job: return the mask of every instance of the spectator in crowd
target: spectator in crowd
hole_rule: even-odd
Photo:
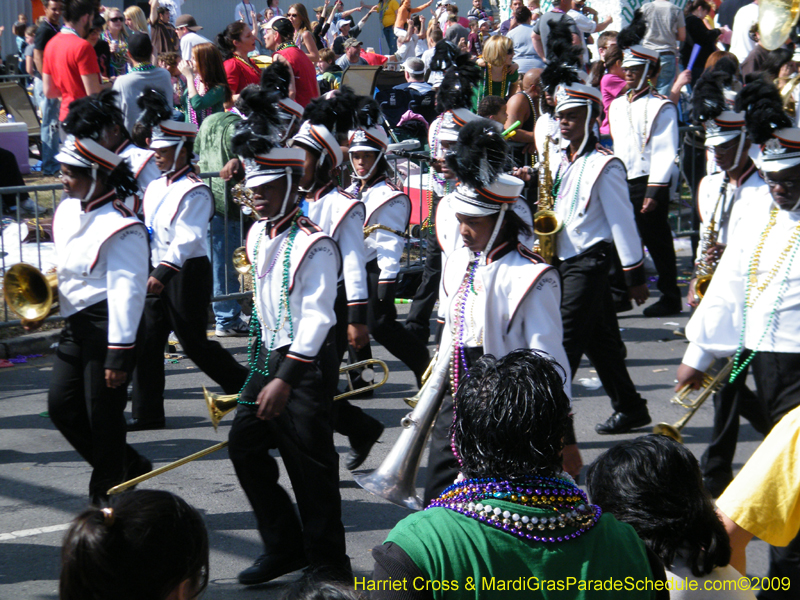
[[[604,54],[609,48],[617,43],[617,31],[610,31],[606,30],[599,35],[597,41],[597,47],[601,62],[604,61]]]
[[[194,47],[200,44],[211,44],[210,40],[196,33],[204,28],[196,24],[196,20],[190,14],[184,14],[177,18],[175,22],[175,27],[180,43],[180,49],[183,60],[187,61],[192,60],[193,55],[192,51]]]
[[[524,5],[523,0],[512,0],[510,7],[510,18],[504,21],[500,24],[499,35],[507,35],[509,31],[515,27],[516,25],[515,15],[518,8],[522,7]]]
[[[507,103],[505,99],[498,96],[486,96],[480,102],[477,109],[477,116],[485,118],[499,123],[502,125],[507,121],[507,111],[506,109]]]
[[[421,96],[433,90],[432,86],[424,81],[425,65],[421,58],[411,57],[406,60],[404,64],[404,72],[406,83],[400,84],[394,87],[394,89],[407,90],[413,95]]]
[[[483,56],[475,63],[484,71],[474,99],[474,108],[477,109],[477,105],[484,96],[495,95],[505,98],[515,93],[518,88],[519,72],[518,67],[514,60],[514,48],[513,41],[506,36],[494,35],[486,41]]]
[[[367,61],[361,56],[361,52],[363,44],[364,43],[359,40],[351,38],[344,42],[344,55],[336,60],[336,64],[341,68],[343,73],[352,65],[368,65]]]
[[[124,10],[125,24],[132,33],[144,33],[149,35],[149,31],[146,17],[144,12],[139,6],[131,6]]]
[[[470,23],[470,32],[467,37],[466,46],[467,52],[469,52],[471,56],[476,57],[480,56],[482,52],[482,36],[480,30],[480,20],[470,17],[469,21]]]
[[[373,12],[372,7],[366,7],[362,5],[342,12],[342,0],[335,0],[334,5],[329,7],[329,0],[326,0],[326,4],[322,7],[322,14],[327,15],[324,19],[319,17],[317,24],[313,24],[313,31],[318,51],[329,45],[338,34],[340,24],[348,20],[352,26],[352,15],[356,12],[361,12],[365,8],[369,8],[368,13],[362,20],[359,25],[362,27],[369,15]]]
[[[572,35],[573,44],[577,46],[581,46],[581,36],[573,19],[566,14],[572,7],[572,0],[554,0],[551,10],[542,15],[533,25],[532,41],[538,55],[548,62],[556,57],[547,56],[548,46],[547,40],[548,40],[551,24],[555,22],[563,22],[568,25]]]
[[[402,0],[396,12],[396,18],[394,26],[395,29],[404,30],[412,14],[418,13],[429,7],[432,4],[433,0],[429,0],[423,4],[415,8],[411,8],[411,0]]]
[[[374,5],[360,21],[357,25],[353,26],[353,20],[351,16],[341,19],[338,23],[339,31],[339,35],[335,37],[332,48],[337,57],[344,54],[344,41],[349,38],[358,38],[371,14],[377,11],[377,5]]]
[[[137,100],[145,89],[153,89],[161,93],[167,100],[169,107],[173,108],[173,94],[172,79],[168,71],[151,63],[153,51],[151,39],[146,33],[135,33],[129,37],[127,48],[127,57],[131,65],[130,72],[117,78],[111,88],[118,92],[118,104],[124,115],[124,122],[127,130],[131,131],[141,112],[141,108],[137,105]]]
[[[428,29],[428,34],[427,39],[428,49],[422,53],[421,58],[424,62],[426,71],[431,69],[431,61],[436,47],[439,42],[443,41],[444,36],[440,28],[432,22],[433,26]]]
[[[564,370],[546,354],[520,348],[499,359],[491,355],[482,356],[462,378],[457,390],[452,428],[452,449],[458,458],[463,478],[446,489],[427,509],[408,516],[393,528],[383,545],[372,549],[375,565],[372,578],[377,583],[420,576],[423,580],[466,582],[469,578],[543,580],[575,578],[598,580],[631,576],[636,580],[664,580],[663,568],[650,561],[645,545],[630,525],[621,523],[595,505],[590,505],[585,495],[562,471],[561,449],[570,421],[570,403],[564,392]],[[372,597],[378,600],[410,597],[408,592],[394,591],[395,586],[379,585]],[[645,591],[627,591],[627,598],[658,598],[652,587]],[[543,533],[537,525],[543,517],[559,531]],[[552,495],[564,498],[557,506],[551,501]],[[420,593],[412,597],[425,598],[433,595]]]
[[[715,511],[713,501],[704,487],[697,459],[681,443],[662,435],[648,435],[618,444],[599,457],[587,470],[587,486],[591,500],[616,519],[633,527],[652,554],[657,555],[665,567],[667,579],[672,585],[669,595],[670,600],[687,600],[697,596],[709,600],[755,600],[752,591],[730,587],[730,583],[740,578],[740,574],[730,565],[731,546],[723,525]],[[686,581],[698,582],[697,590],[687,589]],[[710,589],[704,586],[704,582],[714,582]],[[726,587],[716,585],[729,581]]]
[[[297,3],[291,5],[287,12],[287,16],[294,28],[294,43],[308,58],[312,64],[316,63],[319,59],[317,43],[313,34],[311,24],[305,6],[302,4]]]
[[[402,63],[407,59],[415,56],[417,42],[419,38],[418,33],[421,27],[424,23],[424,17],[421,23],[419,16],[415,16],[405,24],[406,30],[395,29],[398,47],[397,51],[394,56],[396,61]]]
[[[534,166],[536,161],[536,152],[534,138],[534,128],[540,114],[540,103],[541,91],[540,80],[542,69],[529,69],[522,78],[521,91],[509,97],[506,107],[507,117],[503,126],[504,130],[511,127],[516,121],[520,121],[520,126],[515,130],[515,134],[509,141],[514,161],[517,166]],[[531,189],[535,191],[535,185]]]
[[[775,50],[770,51],[758,70],[765,79],[772,81],[779,90],[797,73],[797,64],[793,59],[793,52],[785,48],[779,48]]]
[[[86,38],[89,43],[93,46],[98,62],[100,70],[100,74],[103,79],[109,79],[111,56],[110,44],[103,38],[103,32],[105,24],[105,19],[99,15],[94,18],[91,28]]]
[[[48,98],[61,98],[59,120],[63,121],[67,115],[70,102],[76,99],[99,92],[104,87],[100,79],[100,70],[94,49],[84,38],[90,31],[96,12],[97,4],[95,0],[65,0],[64,5],[64,15],[65,29],[52,38],[45,48],[42,73],[44,95]]]
[[[641,6],[641,11],[647,25],[647,30],[642,40],[642,45],[646,48],[658,52],[660,59],[660,67],[659,76],[655,86],[658,93],[667,96],[670,92],[676,75],[679,42],[684,42],[686,35],[686,31],[684,15],[680,8],[668,0],[655,0]]]
[[[531,11],[525,6],[521,6],[515,13],[515,20],[517,24],[506,36],[513,42],[514,62],[519,66],[519,74],[524,75],[529,69],[544,69],[545,64],[534,47],[532,39],[533,27],[531,24]]]
[[[258,27],[260,18],[260,14],[250,0],[243,0],[235,6],[234,11],[233,19],[247,25],[253,31],[258,31]]]
[[[459,21],[457,12],[452,11],[448,11],[447,27],[444,33],[444,39],[457,46],[461,44],[462,40],[465,42],[470,33],[469,29],[458,22]]]
[[[243,89],[248,85],[259,85],[261,76],[261,69],[248,57],[249,53],[255,50],[256,40],[254,32],[248,24],[241,21],[237,21],[228,25],[223,32],[217,35],[217,45],[221,52],[224,62],[224,67],[227,78],[228,85],[235,101]]]
[[[289,96],[304,108],[313,98],[319,97],[319,89],[316,79],[314,66],[305,54],[291,42],[294,34],[294,28],[290,20],[284,17],[275,17],[264,25],[264,39],[266,48],[273,51],[273,60],[280,60],[284,62],[290,67],[294,83],[290,87]]]
[[[37,28],[34,44],[33,61],[35,66],[34,97],[39,108],[41,121],[42,162],[41,171],[44,175],[53,176],[60,172],[60,167],[54,157],[58,150],[59,140],[57,126],[60,107],[60,101],[58,97],[49,98],[45,96],[43,89],[42,72],[44,50],[49,41],[59,32],[62,8],[61,0],[43,0],[45,16]]]
[[[21,71],[28,75],[33,76],[35,73],[35,66],[33,58],[33,54],[35,47],[35,42],[36,26],[27,26],[24,33],[26,44],[25,49],[21,58]]]
[[[585,5],[585,0],[582,0],[573,2],[573,8],[568,11],[567,15],[574,20],[580,33],[580,39],[583,50],[583,60],[584,64],[589,64],[590,58],[587,42],[591,39],[591,34],[604,31],[613,21],[613,17],[609,16],[602,22],[598,22],[598,15],[597,11]]]
[[[185,0],[159,0],[160,5],[168,9],[170,17],[170,23],[177,29],[178,25],[177,20],[181,15],[181,7]]]
[[[200,513],[179,497],[167,491],[153,490],[135,490],[113,497],[108,507],[92,506],[74,519],[62,542],[59,596],[62,600],[78,600],[92,598],[115,598],[119,600],[164,599],[187,600],[200,597],[209,582],[209,546],[206,528]]]
[[[771,51],[762,46],[758,40],[757,25],[754,28],[754,32],[757,38],[757,43],[753,49],[741,65],[741,72],[748,82],[748,76],[753,76],[763,72],[768,73],[770,81],[777,78],[782,67],[791,61],[792,53],[785,48],[781,48]]]
[[[280,8],[279,4],[279,0],[267,0],[267,7],[264,12],[265,18],[267,17],[267,11],[272,10],[272,17],[279,16],[284,16],[283,13],[284,11]],[[265,19],[268,21],[271,19]]]
[[[185,116],[184,109],[182,105],[182,99],[187,87],[186,80],[180,72],[178,68],[181,58],[177,52],[162,53],[158,57],[158,66],[166,70],[170,73],[171,78],[173,105],[173,120],[180,121],[185,121]]]
[[[341,83],[343,71],[336,62],[336,57],[333,51],[327,48],[320,50],[320,59],[317,65],[318,74],[317,79],[320,84],[321,92],[324,93],[333,89],[338,89]],[[324,92],[322,89],[324,84],[327,88]]]
[[[709,29],[704,22],[711,11],[711,6],[707,0],[693,0],[686,5],[684,10],[685,14],[686,37],[681,46],[680,56],[682,65],[688,68],[689,61],[695,44],[699,45],[700,49],[691,70],[692,74],[692,81],[698,81],[704,69],[708,57],[717,50],[717,41],[721,33],[721,29]]]
[[[600,87],[602,98],[604,113],[604,117],[600,129],[600,133],[606,135],[610,134],[610,127],[608,119],[610,105],[612,101],[624,93],[627,83],[625,79],[625,74],[622,68],[623,52],[616,44],[612,44],[604,53],[604,58],[605,72],[600,81]]]
[[[105,14],[106,23],[102,38],[109,44],[111,55],[111,61],[109,67],[109,77],[112,78],[125,74],[128,66],[127,59],[127,55],[128,37],[125,31],[124,24],[125,17],[120,9],[116,8],[109,8]]]
[[[478,20],[488,20],[489,17],[482,7],[482,0],[472,0],[472,6],[467,14],[468,18],[473,17]]]
[[[153,45],[154,53],[156,57],[163,53],[180,51],[179,38],[177,31],[170,21],[170,13],[168,8],[159,5],[159,0],[150,0],[151,11],[149,20],[151,40]]]
[[[759,8],[757,2],[752,2],[739,9],[736,13],[733,21],[730,50],[736,57],[741,65],[756,46],[756,41],[751,32],[754,25],[758,23]]]
[[[715,12],[715,22],[719,28],[726,26],[731,29],[733,28],[734,18],[739,9],[751,3],[751,0],[724,0],[717,8]]]
[[[15,36],[15,40],[17,49],[17,55],[20,56],[24,53],[25,45],[26,47],[25,35],[25,31],[27,28],[27,23],[25,22],[18,21],[13,24],[12,30]]]
[[[186,119],[199,126],[206,116],[225,110],[226,106],[232,106],[232,94],[227,82],[227,78],[219,50],[213,43],[194,45],[192,61],[181,61],[179,69],[186,79],[187,89],[182,103],[185,108]]]
[[[397,0],[380,0],[378,4],[378,13],[381,19],[384,37],[388,45],[387,52],[380,52],[388,55],[396,53],[397,48],[396,37],[394,31],[395,23],[397,19],[397,11],[399,7]]]

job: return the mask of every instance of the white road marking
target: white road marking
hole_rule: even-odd
[[[47,533],[68,530],[70,523],[61,524],[39,528],[36,528],[16,531],[8,533],[0,533],[0,541],[4,541],[37,535]]]

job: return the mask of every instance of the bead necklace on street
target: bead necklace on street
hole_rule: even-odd
[[[269,266],[259,278],[257,274],[258,255],[261,238],[267,234],[267,226],[263,229],[256,241],[254,249],[254,256],[251,267],[251,274],[254,285],[254,299],[251,316],[248,349],[248,363],[249,371],[248,376],[239,393],[238,402],[242,404],[257,405],[256,401],[245,401],[241,399],[241,395],[255,372],[267,378],[270,376],[269,369],[269,363],[278,333],[287,321],[289,325],[289,339],[294,340],[293,326],[289,296],[289,276],[291,261],[291,253],[295,238],[299,230],[297,220],[302,215],[302,211],[298,211],[293,220],[289,232]],[[283,264],[279,305],[275,329],[263,324],[272,333],[264,363],[264,369],[258,368],[258,363],[262,339],[258,311],[258,279],[262,279],[271,273],[280,256],[283,256]]]
[[[578,538],[596,525],[602,514],[602,508],[589,504],[586,494],[569,480],[552,477],[527,477],[518,482],[500,481],[493,478],[462,480],[446,488],[439,498],[432,501],[427,509],[440,507],[449,509],[523,539],[548,543],[564,542]],[[552,511],[552,516],[524,516],[490,505],[492,501],[508,502],[526,507]],[[545,534],[566,527],[576,528],[574,532],[556,536]]]
[[[634,101],[634,90],[629,90],[627,97],[628,102],[627,105],[627,112],[632,134],[638,134],[633,122],[632,111],[632,105]],[[647,116],[648,98],[645,98],[644,107],[644,119],[643,128],[641,134],[641,146],[640,150],[643,154],[647,143]]]
[[[733,382],[752,360],[766,336],[772,331],[776,311],[781,302],[787,287],[791,269],[798,247],[797,241],[800,236],[800,223],[795,227],[788,243],[760,285],[759,286],[757,274],[763,248],[771,230],[776,223],[779,208],[772,208],[770,215],[770,219],[762,234],[750,261],[746,283],[745,299],[739,343],[734,357],[733,366],[729,380]],[[741,356],[744,351],[748,312],[781,269],[788,256],[785,274],[770,312],[769,318],[759,340],[745,360],[741,361]]]
[[[466,308],[470,294],[478,295],[474,287],[474,280],[481,252],[476,252],[473,260],[468,267],[463,280],[454,300],[456,311],[453,335],[455,339],[452,352],[450,369],[451,385],[453,396],[457,391],[461,376],[468,377],[468,366],[464,349],[464,340],[466,325]]]

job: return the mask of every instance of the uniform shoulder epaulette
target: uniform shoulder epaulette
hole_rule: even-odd
[[[299,228],[309,235],[316,233],[321,233],[322,229],[307,217],[303,215],[302,217],[298,217],[297,222]]]
[[[669,97],[658,93],[654,91],[650,93],[652,93],[653,97],[664,100],[669,100]]]
[[[113,208],[123,216],[126,217],[136,217],[136,215],[123,201],[119,199],[115,199],[112,203]]]
[[[194,171],[190,171],[186,174],[186,178],[192,181],[199,183],[203,183],[203,180]]]
[[[613,152],[608,148],[604,146],[600,143],[598,142],[595,147],[595,150],[599,153],[607,156],[612,155],[613,155]]]
[[[540,255],[536,253],[532,250],[521,243],[517,243],[517,248],[518,252],[524,257],[528,259],[535,264],[545,263],[545,261]]]
[[[387,179],[385,182],[387,186],[388,187],[393,190],[402,192],[404,190],[391,181]]]
[[[356,199],[356,195],[349,192],[341,188],[339,188],[338,192],[343,196],[349,199]]]

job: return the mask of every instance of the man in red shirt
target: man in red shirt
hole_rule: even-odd
[[[293,83],[289,91],[289,97],[304,107],[313,99],[320,95],[314,66],[305,54],[292,42],[294,34],[294,27],[286,17],[275,17],[264,25],[264,38],[266,48],[273,51],[273,60],[279,60],[289,65],[293,75]]]
[[[89,32],[98,7],[98,0],[66,0],[63,5],[64,25],[59,33],[54,36],[47,45],[44,52],[42,76],[44,94],[48,98],[61,98],[60,121],[65,119],[69,111],[69,105],[73,100],[100,92],[103,88],[100,77],[100,72],[96,54],[92,46],[84,38]]]

